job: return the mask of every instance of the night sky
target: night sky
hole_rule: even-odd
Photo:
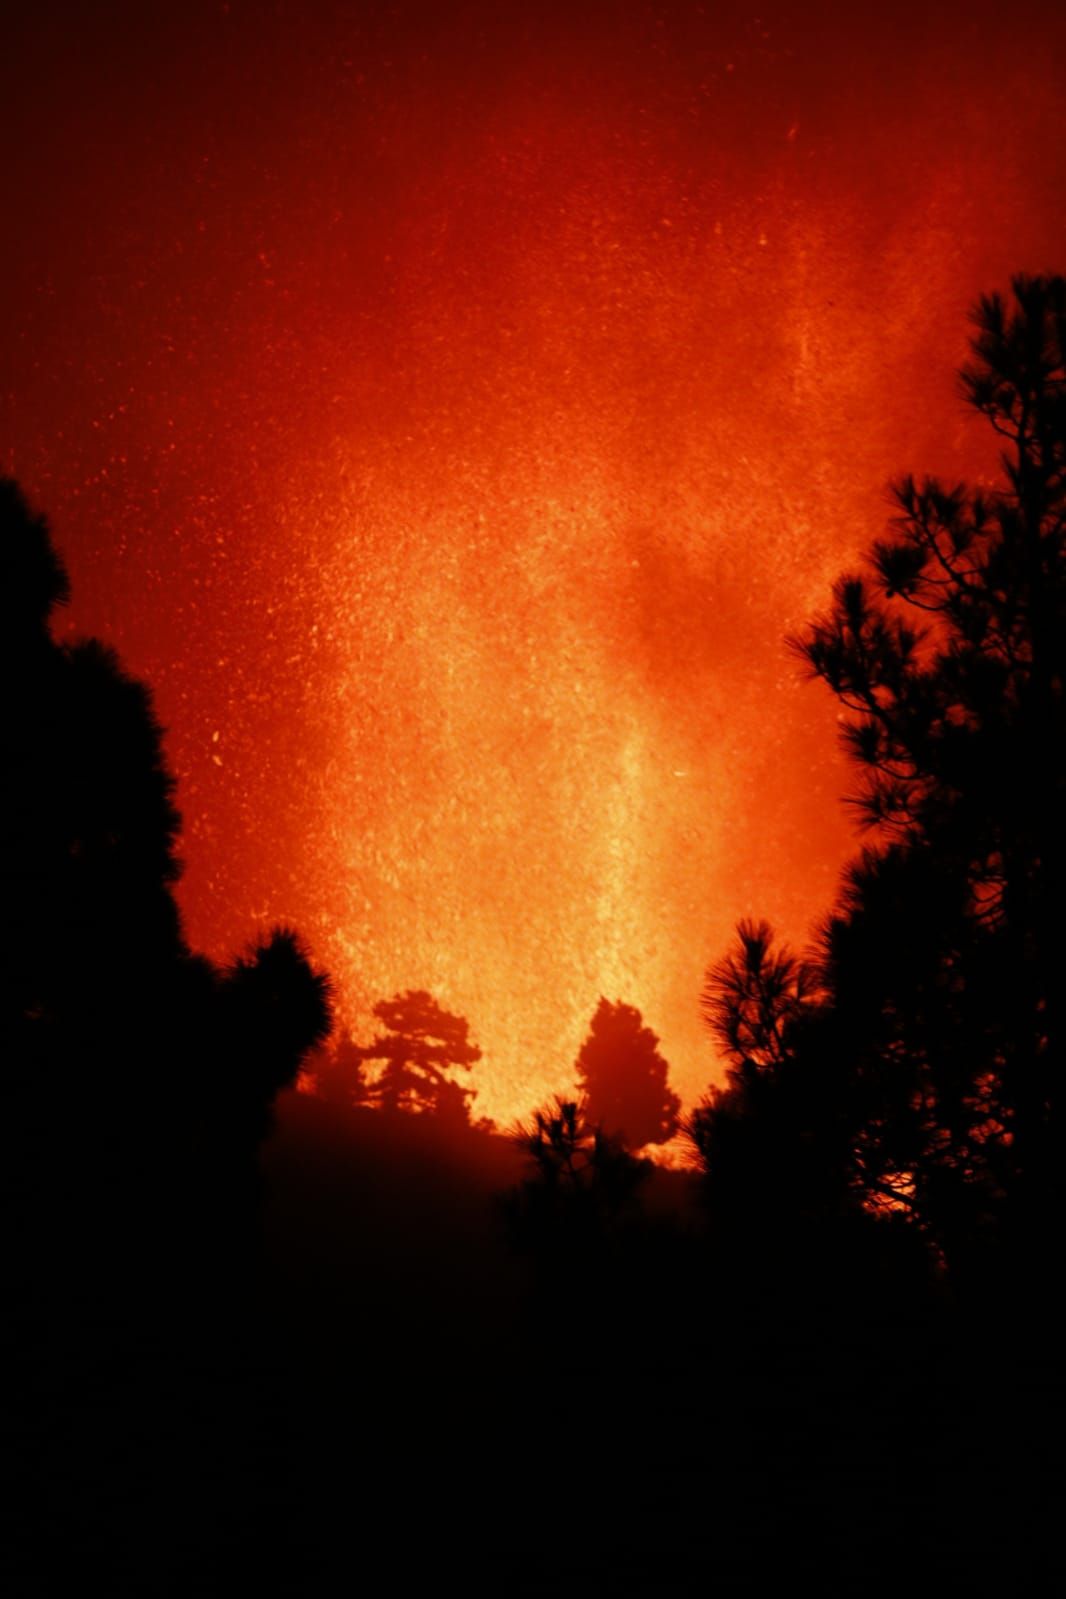
[[[342,1022],[360,1028],[376,998],[421,986],[467,1017],[485,1052],[475,1112],[509,1118],[565,1084],[600,993],[640,1006],[690,1104],[717,1068],[697,1011],[702,975],[741,915],[765,915],[798,941],[828,904],[851,836],[831,696],[805,682],[783,638],[827,601],[829,583],[883,528],[888,480],[903,471],[991,475],[986,429],[966,415],[952,375],[966,354],[966,309],[1017,271],[1066,270],[1066,13],[1058,5],[890,5],[871,21],[850,5],[423,5],[37,5],[6,26],[3,58],[2,465],[50,517],[74,583],[71,629],[103,636],[154,689],[185,820],[182,902],[192,943],[221,956],[276,920],[293,921],[335,976]]]

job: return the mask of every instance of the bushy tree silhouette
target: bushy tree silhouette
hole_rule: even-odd
[[[180,820],[149,693],[124,673],[113,653],[96,642],[57,644],[49,630],[53,610],[68,598],[69,584],[44,520],[30,513],[16,484],[0,483],[0,547],[4,579],[1,642],[8,685],[4,734],[10,768],[0,811],[0,871],[4,891],[0,960],[9,1167],[22,1194],[52,1173],[38,1223],[51,1216],[54,1246],[62,1233],[96,1228],[95,1249],[134,1239],[148,1229],[180,1231],[190,1194],[182,1173],[198,1164],[200,1199],[228,1167],[240,1169],[262,1132],[277,1089],[294,1078],[304,1053],[328,1028],[328,984],[310,965],[294,934],[279,930],[226,972],[189,951],[173,896]]]
[[[349,1055],[363,1062],[383,1061],[383,1068],[366,1090],[366,1101],[385,1111],[427,1113],[464,1123],[469,1122],[469,1102],[476,1097],[476,1089],[461,1086],[450,1074],[457,1069],[468,1071],[481,1057],[481,1050],[469,1040],[469,1022],[442,1009],[436,999],[427,992],[409,990],[377,1004],[373,1013],[387,1029],[366,1046],[354,1046]]]
[[[268,1130],[271,1109],[279,1091],[295,1083],[300,1066],[311,1048],[321,1041],[329,1026],[329,983],[323,974],[313,971],[300,938],[293,929],[280,927],[258,942],[221,974],[219,996],[221,1005],[220,1034],[233,1082],[231,1094],[258,1139]]]
[[[658,1037],[644,1024],[637,1008],[601,998],[587,1037],[577,1057],[576,1068],[584,1119],[631,1150],[668,1141],[677,1130],[680,1101],[667,1085],[668,1065],[658,1050]]]
[[[99,642],[57,643],[49,623],[70,589],[44,520],[30,512],[15,484],[0,481],[0,660],[4,677],[3,742],[8,765],[0,798],[0,1140],[5,1196],[5,1288],[19,1342],[11,1366],[26,1444],[14,1514],[32,1574],[18,1570],[17,1591],[66,1591],[89,1567],[115,1589],[154,1583],[161,1547],[169,1550],[175,1592],[187,1590],[221,1553],[234,1506],[226,1489],[200,1491],[204,1448],[245,1459],[243,1515],[267,1488],[236,1432],[220,1417],[208,1437],[194,1421],[207,1382],[236,1394],[246,1381],[227,1366],[231,1350],[248,1347],[253,1319],[248,1288],[255,1261],[256,1150],[278,1089],[294,1079],[304,1053],[329,1030],[329,988],[292,933],[279,929],[226,970],[189,950],[174,899],[180,821],[150,695]],[[253,1405],[251,1376],[238,1404]],[[93,1443],[79,1455],[78,1430]]]
[[[1066,849],[1061,822],[1066,786],[1063,685],[1066,680],[1066,344],[1066,284],[1062,278],[1017,278],[1009,302],[996,295],[982,299],[974,314],[973,360],[961,373],[962,392],[1004,442],[1001,486],[987,490],[904,479],[894,490],[899,513],[889,535],[873,545],[869,571],[837,582],[832,608],[794,643],[813,674],[828,684],[843,705],[845,745],[860,778],[853,801],[870,841],[848,871],[811,963],[775,963],[760,932],[760,958],[743,930],[738,954],[709,977],[710,1019],[746,1081],[770,1073],[781,1085],[822,1083],[796,1128],[831,1127],[849,1188],[860,1200],[905,1211],[954,1259],[979,1235],[1040,1238],[1062,1221],[1063,931]],[[727,1104],[706,1105],[696,1132],[708,1157],[726,1128],[714,1126]]]

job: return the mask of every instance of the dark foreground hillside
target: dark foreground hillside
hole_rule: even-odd
[[[308,1096],[292,1094],[280,1101],[277,1131],[264,1150],[267,1295],[286,1356],[285,1388],[296,1433],[292,1532],[305,1570],[327,1589],[347,1573],[403,1590],[454,1580],[467,1592],[588,1592],[587,1565],[605,1559],[600,1537],[585,1521],[613,1519],[619,1493],[640,1497],[641,1537],[651,1535],[650,1561],[658,1565],[675,1511],[668,1479],[649,1457],[635,1459],[631,1440],[662,1427],[662,1394],[649,1415],[640,1390],[663,1380],[659,1371],[619,1373],[613,1350],[589,1345],[590,1323],[579,1303],[540,1306],[535,1270],[509,1245],[500,1198],[525,1176],[525,1160],[511,1139],[471,1131],[443,1132],[431,1117],[388,1117],[372,1111],[339,1112]],[[665,1213],[691,1197],[691,1178],[663,1172],[652,1204]],[[599,1481],[585,1481],[593,1462]]]
[[[588,1261],[586,1277],[510,1250],[495,1196],[520,1178],[517,1149],[481,1134],[443,1138],[431,1120],[340,1112],[303,1095],[284,1095],[264,1159],[260,1279],[186,1263],[167,1294],[74,1297],[67,1282],[58,1315],[15,1385],[20,1402],[8,1431],[18,1491],[5,1553],[12,1594],[75,1593],[90,1574],[112,1593],[400,1594],[430,1592],[531,1596],[774,1594],[800,1587],[827,1594],[896,1594],[903,1588],[1003,1595],[1053,1592],[1061,1566],[1061,1400],[1055,1332],[1009,1298],[961,1309],[939,1293],[901,1295],[885,1277],[828,1284],[814,1260],[747,1262],[716,1255],[692,1205],[691,1179],[665,1173],[652,1200],[654,1248],[631,1239],[611,1263]]]
[[[905,1583],[984,1593],[1039,1592],[1054,1568],[1059,1462],[1037,1439],[1053,1436],[1051,1363],[1029,1346],[996,1396],[987,1392],[986,1368],[1017,1340],[1010,1306],[989,1307],[981,1323],[954,1313],[941,1294],[893,1295],[890,1281],[825,1285],[810,1262],[778,1263],[771,1279],[750,1262],[713,1265],[693,1204],[692,1178],[664,1173],[656,1179],[654,1259],[632,1247],[610,1275],[590,1266],[591,1290],[510,1251],[494,1196],[520,1178],[520,1154],[506,1141],[471,1133],[456,1145],[425,1119],[339,1113],[306,1096],[288,1095],[265,1153],[266,1311],[276,1331],[283,1424],[291,1429],[278,1534],[300,1591],[408,1592],[455,1586],[464,1592],[558,1596],[770,1593],[803,1583],[822,1593],[894,1593]]]

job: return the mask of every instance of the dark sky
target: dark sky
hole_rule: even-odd
[[[782,643],[883,525],[886,481],[903,470],[989,471],[987,444],[953,387],[973,299],[1017,272],[1064,269],[1064,17],[1059,6],[904,5],[864,18],[853,5],[221,5],[61,7],[43,3],[6,26],[4,76],[3,461],[51,517],[75,584],[72,626],[104,635],[155,688],[186,817],[184,902],[191,938],[217,954],[236,948],[264,921],[294,919],[336,974],[349,1021],[394,988],[426,986],[468,1017],[485,1051],[478,1110],[506,1117],[563,1085],[600,993],[641,1006],[690,1101],[715,1069],[695,1009],[702,973],[742,914],[767,914],[796,939],[827,904],[848,838],[832,702],[800,679]]]

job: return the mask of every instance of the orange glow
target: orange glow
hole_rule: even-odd
[[[278,918],[298,924],[337,979],[344,1022],[361,1028],[376,998],[421,987],[467,1018],[484,1052],[475,1112],[508,1120],[564,1086],[600,994],[639,1006],[691,1104],[716,1070],[696,1005],[703,972],[742,915],[767,916],[795,941],[826,906],[849,839],[829,696],[801,683],[781,640],[824,602],[830,580],[881,529],[886,480],[903,469],[972,473],[989,465],[953,391],[969,303],[1017,270],[1063,269],[1064,23],[1058,8],[1023,7],[1007,40],[992,8],[893,9],[892,36],[843,9],[800,24],[780,7],[758,22],[736,8],[571,6],[534,23],[474,4],[451,29],[433,6],[358,23],[326,5],[290,18],[205,6],[150,37],[131,10],[105,43],[42,31],[25,42],[34,66],[7,105],[23,121],[42,94],[49,112],[5,178],[6,215],[21,219],[25,247],[5,263],[6,462],[53,521],[75,584],[74,626],[104,634],[155,688],[186,815],[184,907],[193,942],[221,954]],[[97,69],[105,56],[115,74],[102,104]]]

